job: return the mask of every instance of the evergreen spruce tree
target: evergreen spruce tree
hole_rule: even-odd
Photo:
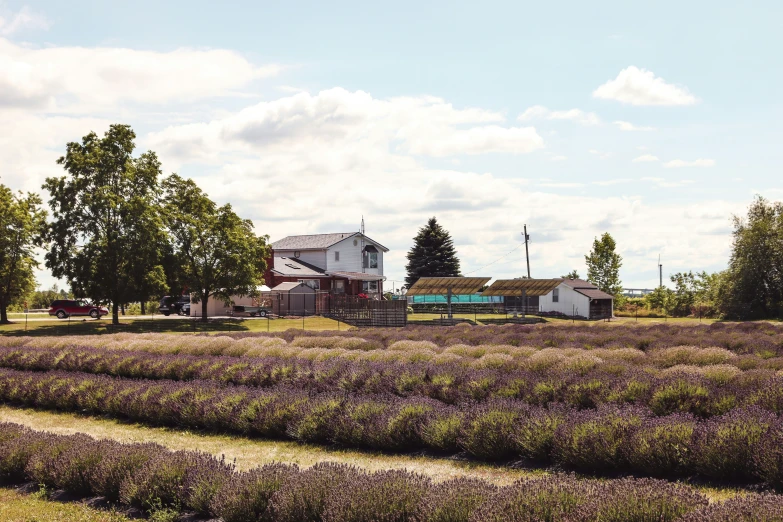
[[[460,276],[460,263],[450,235],[437,221],[434,216],[428,220],[427,225],[421,228],[415,237],[413,246],[407,255],[408,262],[406,266],[407,274],[405,280],[409,289],[420,277],[441,277]]]

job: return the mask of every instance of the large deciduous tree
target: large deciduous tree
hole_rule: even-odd
[[[743,319],[779,317],[783,311],[783,202],[770,202],[758,195],[750,206],[746,217],[734,216],[733,245],[727,273],[719,292],[719,307],[725,316]]]
[[[460,275],[460,263],[450,234],[437,222],[436,217],[431,217],[425,226],[419,229],[418,233],[414,238],[413,246],[407,255],[408,262],[406,266],[407,274],[405,280],[407,288],[411,288],[420,277],[447,277]]]
[[[188,286],[195,302],[200,302],[202,307],[202,321],[207,321],[207,302],[212,297],[228,302],[232,295],[252,295],[262,283],[268,255],[267,236],[256,237],[251,220],[240,219],[229,204],[219,207],[191,180],[184,179],[177,175],[172,175],[163,182],[165,193],[165,212],[175,252],[181,270],[179,280]]]
[[[67,143],[65,155],[58,160],[67,172],[67,176],[47,178],[44,187],[51,195],[49,202],[54,218],[49,234],[52,246],[46,257],[46,263],[55,277],[65,277],[78,297],[88,297],[97,302],[112,302],[112,318],[115,325],[119,322],[118,312],[120,305],[139,300],[143,301],[162,291],[161,282],[160,251],[166,239],[158,207],[160,163],[154,152],[148,151],[134,158],[135,134],[129,125],[111,125],[102,138],[93,132],[83,137],[81,142]]]
[[[587,277],[588,281],[594,284],[601,290],[614,296],[620,296],[622,291],[622,284],[619,275],[619,270],[622,265],[622,258],[616,251],[616,244],[610,233],[604,233],[601,237],[594,240],[593,246],[591,252],[585,256],[587,267]]]
[[[34,248],[41,245],[41,239],[46,227],[46,212],[41,209],[42,201],[39,196],[30,193],[26,195],[13,193],[8,187],[0,184],[0,324],[8,323],[7,309],[10,304],[33,291],[35,286],[34,268],[39,266],[34,257]]]

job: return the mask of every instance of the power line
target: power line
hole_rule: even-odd
[[[523,244],[519,244],[519,245],[494,261],[493,262],[483,266],[470,272],[465,273],[464,275],[468,275],[484,269],[496,263],[525,245]]]

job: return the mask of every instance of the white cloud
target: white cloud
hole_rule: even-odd
[[[655,162],[659,161],[659,157],[649,154],[644,154],[633,159],[632,162],[637,162],[635,163],[644,162]]]
[[[688,185],[695,183],[695,180],[666,180],[665,178],[657,177],[644,177],[640,180],[650,182],[661,188],[673,188],[680,187]]]
[[[350,92],[339,87],[314,94],[302,93],[254,105],[226,118],[206,123],[172,126],[149,136],[152,147],[181,161],[187,161],[199,156],[215,159],[214,150],[284,150],[289,152],[321,146],[354,148],[361,147],[395,146],[399,152],[439,157],[468,154],[500,153],[523,154],[542,148],[544,142],[533,127],[506,127],[499,125],[504,119],[501,114],[476,108],[456,109],[441,99],[432,97],[377,99],[362,91]]]
[[[550,158],[550,160],[554,162],[558,162],[567,160],[567,157],[562,155],[555,155]]]
[[[715,165],[715,160],[711,159],[700,159],[702,158],[691,161],[686,161],[678,159],[666,162],[663,166],[666,168],[699,167],[711,167]]]
[[[586,126],[600,125],[601,121],[597,114],[590,112],[586,112],[580,109],[574,109],[558,111],[551,111],[545,107],[538,104],[527,109],[517,117],[519,121],[528,121],[536,119],[561,120],[567,120],[574,121]]]
[[[102,107],[110,107],[119,102],[153,103],[185,102],[208,97],[230,95],[255,80],[277,74],[282,68],[276,65],[256,66],[237,53],[225,50],[199,50],[183,48],[168,52],[142,51],[123,48],[109,48],[58,47],[35,49],[19,46],[0,37],[0,107],[35,108],[65,112],[87,112]]]
[[[629,122],[623,121],[614,121],[613,123],[622,131],[650,131],[657,130],[653,127],[649,126],[636,126]]]
[[[554,188],[578,188],[586,186],[584,183],[572,182],[549,182],[547,183],[539,183],[539,186],[543,187]]]
[[[629,178],[619,178],[617,179],[606,180],[598,181],[594,181],[590,183],[600,186],[608,186],[627,183],[634,181]]]
[[[34,29],[47,30],[50,26],[49,21],[43,16],[33,11],[28,6],[23,6],[17,13],[10,13],[6,12],[0,15],[0,35],[4,36],[8,36],[27,29]]]
[[[622,70],[614,80],[610,80],[600,86],[592,93],[595,98],[616,100],[626,104],[644,106],[650,106],[661,105],[665,106],[682,105],[690,105],[696,103],[697,99],[686,88],[667,83],[661,78],[655,76],[653,72],[633,66]]]

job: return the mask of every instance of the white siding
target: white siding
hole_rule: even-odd
[[[566,285],[561,283],[557,288],[559,291],[559,297],[558,302],[553,302],[553,291],[539,298],[539,310],[545,312],[559,312],[569,316],[574,315],[589,317],[589,298],[576,292]]]
[[[341,241],[330,247],[326,254],[326,269],[331,272],[337,271],[350,272],[362,272],[361,239],[355,236]],[[365,268],[364,272],[370,274],[383,276],[383,250],[375,243],[365,238],[365,245],[372,244],[378,248],[378,269]],[[335,251],[339,252],[339,261],[335,261]],[[356,239],[356,245],[353,244]]]
[[[254,306],[253,298],[249,296],[232,296],[233,305],[229,304],[227,307],[222,300],[211,296],[207,302],[207,316],[210,317],[223,316],[227,315],[227,311],[231,310],[234,305]],[[192,317],[202,317],[202,302],[197,303],[191,302],[190,315]]]
[[[299,251],[300,255],[298,259],[306,263],[308,263],[324,270],[327,268],[327,260],[326,256],[327,254],[325,250],[307,250],[303,251]],[[294,259],[294,250],[274,250],[275,257],[288,257]]]

